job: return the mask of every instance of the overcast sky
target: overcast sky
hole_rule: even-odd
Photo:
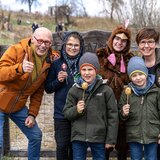
[[[102,4],[99,4],[98,0],[83,0],[83,2],[86,8],[87,12],[90,16],[99,16],[99,13],[102,9]],[[28,11],[28,5],[24,4],[20,4],[20,2],[16,2],[16,0],[1,0],[2,7],[8,10],[16,10],[25,9],[23,10]],[[38,0],[41,4],[41,6],[37,6],[36,9],[34,5],[32,7],[32,12],[39,11],[45,13],[48,11],[48,6],[54,6],[55,4],[55,0]],[[58,3],[58,0],[57,1]]]

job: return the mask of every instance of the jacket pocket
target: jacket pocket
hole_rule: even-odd
[[[139,120],[136,120],[132,121],[128,121],[126,122],[126,126],[135,126],[140,124],[140,121]]]
[[[127,139],[139,138],[141,135],[140,134],[141,132],[140,121],[129,121],[131,122],[127,122],[126,125]]]
[[[14,102],[16,98],[17,94],[16,92],[8,92],[7,89],[4,88],[3,90],[1,87],[0,92],[0,110],[4,111],[5,113],[9,113],[10,110],[12,105],[14,105]]]
[[[152,138],[157,138],[160,132],[160,121],[156,120],[150,120],[149,123],[148,133],[147,131],[149,137]]]

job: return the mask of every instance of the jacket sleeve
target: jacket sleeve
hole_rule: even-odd
[[[7,49],[3,55],[0,60],[0,82],[12,81],[16,79],[23,74],[22,65],[23,58],[24,54],[23,55],[24,51],[20,48],[17,49],[15,46],[11,46],[11,47]],[[17,56],[19,52],[19,55],[21,52],[21,55]]]
[[[46,93],[53,93],[65,84],[64,82],[59,82],[58,79],[58,71],[59,73],[58,69],[58,65],[60,64],[56,63],[59,61],[56,61],[52,63],[47,76],[45,83],[45,89]]]
[[[37,116],[40,109],[40,104],[41,106],[42,99],[44,92],[44,82],[30,97],[29,112],[28,114],[30,114],[34,116],[35,118]]]
[[[158,88],[158,94],[157,98],[158,106],[158,112],[160,118],[160,88]]]
[[[121,121],[125,121],[130,117],[128,116],[123,116],[122,112],[122,108],[127,102],[127,98],[125,93],[123,92],[125,91],[123,91],[120,98],[118,106],[119,117]]]
[[[84,113],[78,113],[77,110],[77,105],[78,99],[76,97],[76,93],[75,95],[76,91],[73,89],[76,87],[72,87],[69,91],[67,95],[67,98],[66,103],[63,110],[64,117],[68,119],[69,120],[74,120],[84,115],[82,114]]]
[[[106,95],[106,99],[107,113],[107,129],[106,144],[116,144],[117,137],[118,127],[119,120],[118,115],[118,110],[117,103],[115,97],[115,96],[112,89],[110,88],[109,92],[106,93],[109,95]]]

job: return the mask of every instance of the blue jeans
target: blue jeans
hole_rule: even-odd
[[[59,160],[72,160],[72,154],[71,141],[70,137],[71,139],[71,125],[70,121],[63,119],[54,119],[54,127],[55,133],[56,149],[56,159]]]
[[[160,144],[158,144],[157,155],[157,160],[160,160]]]
[[[158,144],[156,143],[145,144],[141,144],[136,142],[129,142],[130,151],[131,159],[132,160],[142,160],[143,156],[143,148],[144,150],[144,159],[147,160],[157,160],[157,148]]]
[[[4,128],[5,116],[3,113],[2,115],[0,111],[0,158],[3,157],[3,134]]]
[[[9,114],[9,115],[4,113],[0,111],[0,145],[1,143],[3,147],[3,128],[5,115],[9,117],[20,129],[25,135],[28,139],[28,159],[31,160],[39,160],[40,158],[40,152],[42,136],[42,133],[37,123],[31,128],[26,127],[25,125],[25,121],[28,116],[28,111],[27,107],[24,107],[23,109],[17,112]]]
[[[78,141],[74,141],[72,142],[73,156],[73,160],[86,160],[87,154],[87,148],[89,147],[91,148],[91,152],[92,154],[93,160],[105,160],[105,144],[103,143],[94,143],[86,142]]]

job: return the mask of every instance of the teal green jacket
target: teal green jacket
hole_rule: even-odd
[[[158,141],[158,136],[160,133],[160,89],[154,85],[144,96],[138,96],[133,93],[129,96],[129,102],[130,108],[129,115],[125,117],[122,114],[122,106],[126,104],[127,102],[127,97],[124,92],[122,94],[119,103],[119,113],[120,119],[126,122],[127,142],[139,142],[137,143],[147,144]]]
[[[77,112],[77,108],[76,106],[78,101],[82,99],[83,90],[80,86],[76,85],[71,88],[68,93],[67,100],[66,104],[63,111],[64,115],[67,119],[71,120],[72,126],[71,131],[72,129],[71,139],[72,141],[76,140],[80,141],[97,143],[114,144],[116,143],[118,126],[118,109],[115,97],[113,92],[111,88],[108,86],[106,84],[102,79],[98,79],[94,87],[91,91],[92,92],[85,93],[85,108],[84,112],[80,114],[80,113]]]

